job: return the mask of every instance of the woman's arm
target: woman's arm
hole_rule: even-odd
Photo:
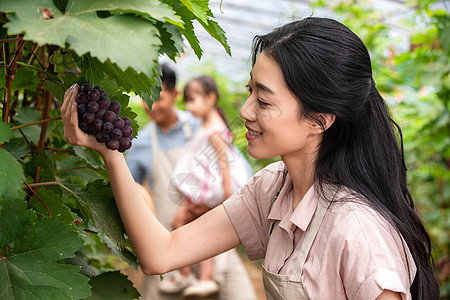
[[[66,91],[63,105],[61,109],[64,126],[64,137],[71,144],[88,147],[98,151],[103,157],[121,218],[143,271],[147,274],[161,274],[171,270],[186,266],[213,256],[237,246],[240,242],[223,206],[219,206],[195,221],[172,232],[165,229],[153,214],[143,198],[128,168],[122,152],[108,150],[104,144],[96,142],[95,137],[82,132],[78,127],[78,118],[76,98],[79,87],[76,85]]]

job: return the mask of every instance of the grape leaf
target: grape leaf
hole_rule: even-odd
[[[125,240],[124,235],[125,231],[118,212],[110,185],[101,180],[96,180],[96,181],[89,183],[87,189],[82,191],[79,195],[90,205],[94,223],[100,234],[105,234],[116,244],[125,244]]]
[[[3,144],[2,149],[3,149],[9,152],[16,160],[20,160],[24,157],[29,154],[30,148],[28,144],[23,142],[23,138],[13,138],[8,142]]]
[[[73,218],[70,210],[63,202],[62,198],[50,189],[46,187],[40,187],[37,192],[39,196],[43,201],[51,213],[52,217],[59,216],[61,217],[61,221],[65,224],[73,224]],[[43,203],[35,196],[29,200],[29,205],[35,210],[38,215],[45,217],[49,217],[48,212]]]
[[[90,287],[87,283],[88,278],[79,274],[80,268],[56,263],[62,259],[73,257],[75,252],[83,245],[83,240],[79,238],[78,233],[70,230],[70,226],[62,224],[59,218],[44,218],[37,222],[35,212],[27,210],[25,202],[15,200],[1,200],[2,208],[0,212],[0,247],[2,251],[0,262],[0,299],[7,299],[78,299],[88,297],[90,293]]]
[[[18,125],[26,124],[37,121],[41,120],[41,115],[38,110],[34,109],[30,107],[16,107],[16,113],[14,118]],[[39,125],[35,125],[21,128],[21,130],[29,141],[32,142],[37,143],[39,140],[41,128]],[[46,134],[46,140],[49,135],[56,125],[52,122],[49,122]],[[14,137],[22,137],[22,133],[18,130],[14,130]]]
[[[92,287],[92,296],[87,299],[92,300],[102,300],[106,299],[113,300],[124,300],[129,299],[131,300],[139,298],[140,296],[139,292],[134,288],[132,283],[128,280],[126,275],[123,274],[118,271],[111,271],[99,275],[91,279],[89,283]]]
[[[43,84],[48,91],[58,100],[59,100],[61,104],[62,104],[64,97],[65,92],[67,88],[61,83],[56,83],[50,80],[43,80]]]
[[[167,23],[158,22],[155,24],[158,29],[161,37],[162,45],[159,51],[161,54],[165,54],[175,62],[175,58],[181,53],[184,52],[184,44],[183,39],[181,33],[177,27],[171,24]]]
[[[40,151],[36,151],[36,155],[32,156],[31,160],[26,164],[25,169],[26,174],[34,179],[36,167],[39,167],[39,178],[40,182],[46,182],[55,180],[55,173],[52,162],[48,156],[46,152]]]
[[[87,149],[79,146],[74,146],[73,148],[76,155],[83,159],[93,167],[98,169],[99,168],[103,168],[103,164],[101,160],[101,157],[97,151],[91,149]]]
[[[156,0],[130,0],[126,1],[118,0],[98,0],[94,1],[90,0],[79,0],[72,2],[68,7],[69,12],[74,9],[70,5],[76,6],[76,10],[83,13],[101,11],[108,11],[128,13],[132,13],[137,15],[150,17],[163,22],[166,21],[170,22],[178,26],[183,26],[182,20],[179,18],[169,6]]]
[[[8,124],[0,120],[0,143],[8,142],[8,141],[14,137],[14,136]]]
[[[155,69],[159,66],[155,64],[151,78],[143,73],[138,73],[131,68],[128,68],[124,71],[115,64],[108,60],[102,63],[96,58],[94,58],[87,54],[83,56],[82,63],[80,64],[80,68],[88,81],[95,84],[103,79],[107,75],[116,81],[117,85],[121,87],[126,92],[130,92],[132,91],[136,94],[141,96],[145,101],[155,101],[159,96],[159,92],[157,96],[152,94],[152,87],[158,84],[159,78],[154,77],[157,75]]]
[[[19,198],[20,192],[22,191],[24,176],[23,170],[20,164],[4,149],[0,148],[0,197],[8,199],[15,199]]]
[[[151,75],[154,63],[158,58],[158,50],[161,44],[156,27],[149,21],[137,16],[127,15],[115,15],[105,18],[99,18],[95,12],[85,12],[82,7],[77,6],[75,1],[69,0],[64,16],[55,6],[52,0],[3,0],[0,4],[0,11],[7,12],[9,21],[6,25],[10,34],[25,32],[25,38],[34,41],[40,45],[51,44],[62,46],[69,42],[70,48],[80,55],[90,52],[93,56],[98,57],[101,62],[109,59],[124,70],[130,66],[137,72]],[[43,8],[48,9],[44,15]],[[50,13],[51,18],[47,18]]]
[[[38,77],[36,75],[36,71],[28,69],[22,68],[18,68],[20,69],[16,69],[16,73],[14,77],[14,79],[12,83],[11,91],[20,90],[26,89],[33,90],[37,89],[37,87],[40,81]],[[5,86],[5,77],[4,79],[6,69],[3,69],[1,73],[0,74],[0,89],[4,88]]]
[[[89,167],[86,160],[78,156],[74,155],[67,156],[63,159],[56,161],[56,168],[61,171],[57,172],[58,178],[62,181],[69,181],[73,183],[78,183],[81,187],[86,187],[89,182],[94,180],[101,179],[107,180],[107,178],[102,178],[101,174],[97,168],[94,169]]]
[[[198,19],[207,24],[208,23],[208,19],[207,12],[209,9],[208,4],[209,0],[180,0],[182,4],[190,10]]]

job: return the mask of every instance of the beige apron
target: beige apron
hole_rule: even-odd
[[[152,171],[153,181],[153,188],[151,189],[156,215],[160,222],[170,231],[173,229],[172,222],[178,209],[178,204],[171,200],[168,195],[168,185],[173,175],[173,171],[178,160],[183,154],[185,148],[185,144],[181,147],[163,151],[159,149],[156,129],[155,125],[151,134],[153,153],[153,167]],[[179,115],[178,117],[181,124],[184,135],[187,140],[191,138],[192,132],[188,123]]]
[[[304,264],[313,242],[319,229],[320,225],[327,210],[327,206],[325,206],[325,202],[319,200],[316,211],[304,235],[304,237],[300,247],[296,247],[295,252],[292,254],[297,256],[296,262],[292,275],[287,275],[277,274],[270,272],[263,266],[263,282],[267,299],[268,300],[297,300],[310,299],[307,292],[302,274]]]

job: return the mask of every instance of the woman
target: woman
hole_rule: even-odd
[[[406,170],[402,151],[399,147],[393,128],[400,130],[390,117],[373,79],[369,55],[361,40],[345,26],[333,20],[320,18],[307,18],[283,26],[266,35],[255,38],[253,67],[248,85],[250,94],[240,113],[246,124],[249,154],[256,158],[281,157],[282,161],[268,166],[253,177],[244,188],[217,207],[196,220],[172,232],[165,230],[147,208],[129,174],[122,154],[109,150],[78,129],[76,107],[68,105],[76,100],[77,86],[67,91],[62,111],[66,138],[70,143],[97,149],[104,159],[121,217],[144,272],[159,274],[209,258],[243,243],[250,258],[265,258],[263,276],[267,299],[439,299],[439,286],[430,261],[430,240],[415,210],[411,196],[406,186]]]

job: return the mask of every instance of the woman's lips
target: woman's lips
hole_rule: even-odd
[[[248,128],[247,127],[248,131],[246,133],[246,138],[248,141],[253,140],[257,138],[262,135],[262,133],[257,131],[252,130]]]

